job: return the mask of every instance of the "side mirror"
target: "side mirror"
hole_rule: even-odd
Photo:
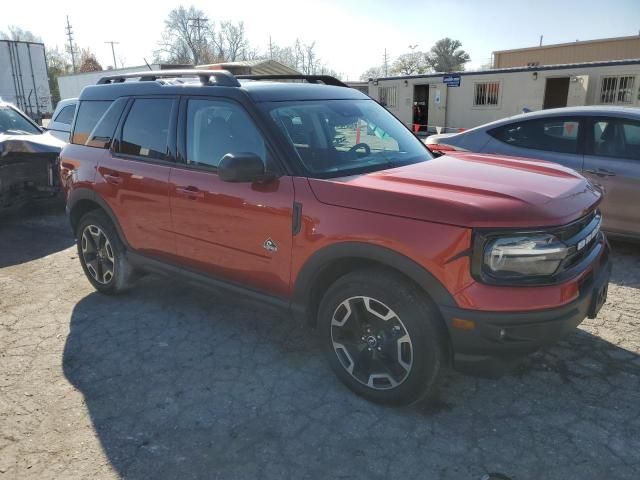
[[[223,156],[218,166],[217,170],[219,177],[222,181],[238,183],[241,182],[266,182],[274,177],[266,173],[263,161],[257,154],[246,152],[239,152],[237,153],[229,153]]]

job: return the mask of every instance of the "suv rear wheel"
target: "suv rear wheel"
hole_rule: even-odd
[[[95,210],[84,215],[79,222],[76,232],[78,254],[85,274],[96,290],[108,294],[115,294],[127,289],[132,281],[133,271],[126,258],[124,246],[110,220],[104,212]]]
[[[333,369],[342,382],[355,392],[374,402],[398,405],[412,403],[422,399],[432,392],[441,367],[446,340],[439,315],[424,292],[396,272],[383,269],[368,269],[346,275],[337,280],[329,289],[322,300],[319,311],[319,320],[324,350]]]

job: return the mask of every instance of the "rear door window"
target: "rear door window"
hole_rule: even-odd
[[[572,154],[578,152],[578,144],[580,125],[578,118],[563,118],[536,119],[519,122],[499,127],[488,132],[492,136],[505,143],[516,147],[549,151]]]
[[[92,131],[95,127],[102,116],[108,109],[112,102],[110,101],[82,101],[79,105],[74,128],[73,134],[70,142],[74,144],[84,145]]]
[[[117,151],[123,154],[158,160],[169,160],[168,146],[169,130],[174,100],[165,98],[156,98],[154,99],[135,99],[123,124],[121,138]]]
[[[589,146],[587,154],[599,156],[640,160],[640,122],[636,121],[619,118],[600,118],[593,121],[592,127],[590,130]]]

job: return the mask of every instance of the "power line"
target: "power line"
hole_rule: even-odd
[[[117,44],[119,44],[119,42],[115,41],[106,41],[103,43],[107,44],[111,44],[111,46],[113,58],[114,69],[117,69],[117,65],[116,60],[114,45]]]
[[[386,48],[384,49],[383,64],[383,65],[385,73],[385,77],[388,77],[388,56]]]
[[[73,72],[76,73],[75,51],[73,43],[73,33],[71,25],[69,21],[69,17],[67,15],[66,19],[67,23],[66,28],[66,36],[67,34],[69,44],[68,49],[71,56],[72,62]]]

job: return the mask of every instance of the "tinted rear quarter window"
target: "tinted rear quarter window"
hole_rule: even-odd
[[[121,139],[118,150],[119,153],[152,159],[164,160],[168,159],[168,134],[174,100],[163,98],[161,99],[136,99],[131,107],[123,125]]]
[[[71,143],[75,144],[84,145],[88,138],[100,119],[112,103],[111,101],[82,101],[79,105],[73,132]]]
[[[571,118],[551,118],[547,119],[537,119],[524,121],[502,126],[487,132],[501,142],[517,147],[565,153],[577,153],[578,149],[579,127],[579,120]]]

